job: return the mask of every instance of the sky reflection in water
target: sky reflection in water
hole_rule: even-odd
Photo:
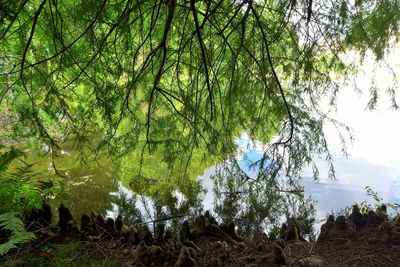
[[[336,180],[329,179],[327,166],[322,159],[316,159],[320,172],[320,181],[313,181],[311,168],[305,168],[302,176],[305,193],[317,201],[317,218],[322,219],[328,214],[335,213],[347,206],[365,201],[373,206],[375,202],[365,191],[366,186],[372,188],[384,202],[400,204],[400,112],[391,110],[389,100],[383,96],[376,110],[372,111],[365,110],[365,106],[368,101],[368,95],[359,95],[349,89],[339,96],[338,110],[336,114],[338,120],[348,125],[353,129],[355,136],[355,142],[347,148],[350,156],[346,158],[341,151],[341,144],[338,138],[336,130],[330,125],[326,125],[325,129],[336,172]],[[247,170],[247,164],[261,158],[262,154],[261,149],[252,148],[246,150],[245,155],[246,160],[241,161],[240,166],[250,174],[254,174],[256,170]],[[246,136],[240,139],[239,143],[246,148]],[[394,213],[393,209],[388,212]]]
[[[396,160],[397,153],[392,154],[393,158],[374,163],[368,153],[363,156],[359,154],[346,158],[340,154],[340,144],[333,141],[330,144],[333,155],[336,172],[336,180],[328,179],[327,171],[322,160],[318,160],[320,171],[320,181],[314,181],[310,169],[305,168],[302,181],[306,196],[310,195],[317,203],[317,219],[323,219],[329,214],[339,212],[347,206],[365,201],[373,206],[375,203],[371,197],[366,194],[365,187],[370,186],[385,202],[400,203],[400,160]],[[258,160],[262,157],[262,150],[256,146],[249,145],[249,141],[247,135],[242,135],[237,141],[240,150],[238,158],[239,166],[250,176],[255,176],[258,170],[248,166]],[[199,177],[204,187],[207,191],[203,199],[203,206],[205,210],[212,210],[214,198],[213,191],[213,181],[209,178],[214,174],[216,166],[214,166],[204,171],[203,175]],[[369,140],[360,132],[362,138],[354,144],[355,151],[361,147],[377,141]],[[113,210],[108,211],[108,216],[115,217],[118,213],[118,208],[114,203]],[[365,122],[370,121],[371,117],[375,117],[373,113],[365,112],[363,118]],[[385,120],[381,120],[379,128],[383,130],[390,128]],[[119,191],[131,195],[131,191],[120,184]],[[387,111],[385,112],[380,112],[380,116],[385,117],[387,112],[390,116],[395,111]],[[400,139],[394,144],[391,149],[400,148]],[[336,133],[328,130],[328,137],[334,138]],[[178,199],[183,197],[177,191]],[[359,129],[355,128],[356,133],[359,133]],[[350,152],[354,150],[350,147]],[[116,192],[110,194],[116,194]]]
[[[334,118],[352,128],[355,139],[354,143],[346,148],[351,156],[347,158],[342,155],[340,142],[337,132],[333,126],[326,124],[324,128],[329,147],[333,157],[336,174],[336,180],[329,180],[326,165],[322,159],[316,159],[320,172],[319,181],[313,181],[310,167],[304,169],[302,182],[306,196],[310,195],[317,203],[317,219],[324,219],[326,215],[340,211],[345,207],[351,205],[355,202],[359,203],[366,201],[374,206],[375,202],[365,191],[366,186],[371,187],[385,202],[400,203],[400,111],[390,110],[391,103],[387,94],[381,94],[377,105],[374,111],[365,110],[370,97],[369,88],[372,78],[376,78],[382,92],[391,86],[393,82],[393,77],[387,74],[387,70],[376,68],[367,62],[367,67],[363,67],[364,74],[359,74],[355,79],[355,83],[344,88],[338,96],[337,111],[333,114]],[[250,176],[256,176],[257,169],[250,169],[249,165],[262,157],[262,149],[260,144],[249,145],[249,139],[244,133],[237,141],[239,148],[238,158],[240,167]],[[205,210],[213,210],[213,182],[210,178],[215,172],[215,166],[205,170],[203,175],[199,177],[204,187],[207,191],[203,199],[203,206]],[[118,208],[114,203],[112,209],[107,211],[109,216],[117,216]],[[131,194],[120,182],[117,190],[124,193]],[[400,75],[399,66],[396,62],[392,62],[393,71]],[[185,198],[182,194],[176,192],[178,199]],[[361,92],[354,92],[355,84]],[[114,191],[111,195],[118,193]]]
[[[384,202],[400,204],[400,111],[391,109],[391,99],[385,94],[380,95],[376,109],[372,111],[365,109],[370,98],[368,89],[371,84],[371,73],[375,74],[382,92],[392,86],[393,78],[382,68],[373,69],[372,65],[367,65],[363,72],[356,77],[355,82],[361,92],[355,92],[354,88],[350,85],[338,95],[337,110],[334,116],[337,120],[351,127],[355,138],[354,143],[347,147],[348,157],[343,156],[341,143],[336,130],[332,125],[325,125],[324,129],[333,158],[336,172],[336,180],[329,179],[327,167],[322,159],[316,159],[320,172],[319,181],[313,181],[311,168],[305,168],[302,176],[305,193],[317,201],[317,219],[323,219],[328,214],[337,212],[348,206],[365,201],[373,206],[377,203],[365,192],[366,185],[372,188]],[[248,146],[249,141],[247,135],[242,135],[237,142],[242,151],[243,155],[239,163],[240,167],[250,175],[254,175],[257,170],[247,168],[249,164],[260,159],[262,155],[261,145]],[[393,72],[400,75],[400,65],[392,61]],[[394,53],[400,57],[400,53],[397,49]],[[393,214],[393,209],[388,211]]]

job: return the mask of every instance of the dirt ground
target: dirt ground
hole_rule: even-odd
[[[303,239],[296,226],[296,220],[292,219],[282,225],[278,236],[261,234],[250,237],[239,236],[233,222],[219,223],[207,212],[191,221],[185,221],[176,229],[169,229],[159,222],[152,233],[146,224],[128,226],[123,223],[123,219],[119,216],[114,220],[95,213],[82,215],[80,228],[77,227],[76,222],[67,208],[61,205],[59,209],[59,220],[57,224],[50,224],[52,217],[50,206],[44,204],[42,209],[31,214],[27,219],[27,230],[34,232],[38,238],[0,257],[0,266],[152,266],[171,266],[180,267],[203,266],[233,266],[253,267],[260,266],[301,266],[312,267],[335,266],[400,266],[400,218],[389,219],[386,213],[386,206],[362,215],[355,205],[349,217],[341,216],[335,218],[331,215],[321,227],[321,231],[316,242],[308,242]],[[0,236],[0,243],[8,240],[4,233]]]
[[[62,238],[58,237],[43,237],[14,251],[0,259],[0,266],[130,266],[260,266],[370,266],[400,266],[400,247],[386,244],[371,244],[366,241],[356,240],[340,240],[316,242],[303,242],[297,241],[274,243],[276,242],[256,242],[248,239],[240,242],[230,242],[214,237],[205,237],[188,247],[197,247],[192,249],[189,257],[195,261],[193,263],[181,256],[184,245],[168,245],[154,246],[128,245],[117,240],[98,241],[85,239],[74,236]],[[277,246],[283,246],[282,253],[284,262],[278,262],[273,249]],[[178,261],[183,258],[184,263],[179,265]]]

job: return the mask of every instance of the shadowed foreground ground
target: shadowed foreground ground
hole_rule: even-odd
[[[184,222],[179,230],[169,230],[158,224],[153,234],[144,224],[133,227],[124,225],[121,218],[105,220],[101,215],[94,214],[82,216],[81,229],[77,228],[74,220],[69,214],[59,215],[61,219],[57,225],[49,225],[37,214],[29,218],[29,229],[35,231],[39,238],[0,258],[0,266],[174,266],[178,267],[193,266],[335,266],[400,266],[400,223],[396,220],[388,219],[383,208],[362,215],[356,207],[347,219],[343,216],[329,217],[326,223],[321,226],[321,232],[316,243],[303,241],[292,223],[284,224],[278,237],[274,238],[265,235],[250,237],[238,236],[235,231],[235,225],[230,222],[219,224],[208,213],[201,215],[191,222]]]

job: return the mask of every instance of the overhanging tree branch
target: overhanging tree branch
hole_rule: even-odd
[[[204,43],[199,25],[196,8],[195,5],[196,0],[190,0],[191,8],[195,25],[198,42],[200,47],[202,60],[206,77],[205,77],[209,96],[210,108],[210,120],[212,121],[214,116],[213,115],[214,111],[213,98],[212,89],[211,89],[209,73],[208,69],[206,49],[204,45]]]
[[[274,78],[278,87],[279,91],[283,101],[286,108],[289,119],[290,125],[290,130],[289,137],[284,141],[280,141],[275,144],[283,144],[285,145],[291,142],[293,136],[294,130],[294,120],[288,103],[284,92],[278,76],[275,70],[272,60],[268,42],[267,37],[262,24],[256,10],[255,10],[253,6],[251,6],[252,12],[253,13],[258,25],[259,29],[260,30],[262,34],[262,38],[264,43],[267,55],[267,59],[270,67]]]

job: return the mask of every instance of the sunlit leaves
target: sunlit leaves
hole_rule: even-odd
[[[370,48],[378,59],[382,59],[389,44],[398,34],[399,6],[396,0],[341,2],[314,1],[310,7],[310,1],[182,1],[178,0],[138,1],[124,0],[82,1],[68,0],[63,1],[30,1],[26,5],[6,3],[1,9],[6,26],[0,27],[0,47],[5,55],[1,59],[1,80],[7,101],[15,100],[14,107],[22,123],[17,126],[21,134],[42,137],[45,142],[54,143],[58,136],[83,136],[90,132],[102,133],[102,139],[97,145],[98,151],[107,147],[113,156],[127,155],[138,149],[152,153],[162,152],[166,165],[171,166],[177,162],[190,160],[190,154],[196,149],[205,149],[205,153],[224,159],[235,151],[234,137],[245,131],[253,138],[268,143],[276,136],[281,148],[265,151],[271,157],[281,157],[275,161],[290,163],[291,175],[295,175],[304,163],[310,161],[313,153],[328,153],[321,125],[326,116],[321,114],[317,103],[322,97],[337,96],[337,82],[349,73],[349,66],[342,62],[341,55],[350,48],[365,53]],[[140,174],[140,167],[134,170]]]
[[[398,1],[383,0],[385,1],[373,1],[373,4],[361,3],[356,2],[356,7],[353,16],[354,20],[349,34],[347,37],[347,42],[352,46],[364,53],[365,53],[366,49],[371,49],[378,60],[382,59],[387,48],[394,39],[398,39],[399,35],[398,22],[400,18],[400,7]]]

